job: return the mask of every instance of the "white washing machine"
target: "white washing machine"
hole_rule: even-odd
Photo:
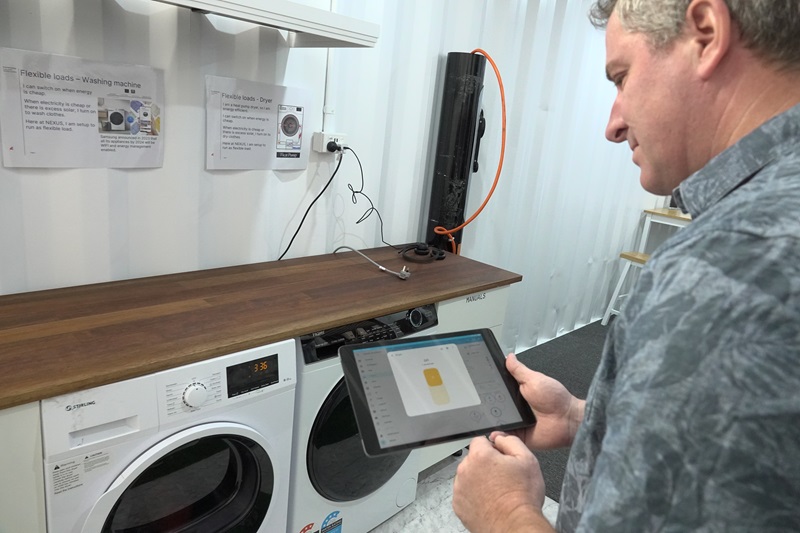
[[[282,532],[286,530],[293,419],[296,384],[296,343],[289,340],[146,376],[41,401],[43,434],[47,527],[49,533],[150,532]]]
[[[113,109],[108,111],[108,116],[107,129],[111,131],[124,131],[127,129],[126,124],[128,120],[128,112],[123,109]]]
[[[418,332],[432,333],[437,322],[435,306],[430,305],[301,337],[298,350],[298,377],[292,469],[292,480],[290,489],[288,533],[366,533],[415,500],[419,468],[416,451],[399,453],[378,457],[367,457],[364,452],[338,357],[338,347],[344,344],[408,336]]]

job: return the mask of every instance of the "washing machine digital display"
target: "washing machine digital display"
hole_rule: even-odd
[[[227,387],[228,397],[230,398],[251,392],[278,383],[279,379],[278,358],[278,354],[273,354],[245,362],[226,367],[227,379]]]

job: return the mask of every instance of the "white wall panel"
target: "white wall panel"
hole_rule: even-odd
[[[360,81],[357,89],[341,78],[332,93],[338,97],[336,128],[349,134],[351,144],[374,173],[381,173],[380,205],[392,243],[417,239],[424,187],[437,132],[439,82],[447,52],[484,49],[494,58],[503,76],[507,109],[507,143],[501,183],[483,214],[464,233],[462,254],[524,275],[524,281],[512,291],[505,336],[521,350],[567,332],[601,317],[618,269],[618,252],[632,244],[642,208],[654,206],[656,199],[642,190],[627,146],[611,145],[603,136],[615,89],[604,77],[604,33],[594,29],[587,20],[589,0],[493,1],[468,0],[459,2],[339,1],[335,8],[346,15],[364,17],[381,25],[381,36],[373,54],[339,49],[333,53],[340,76]],[[500,96],[493,70],[488,64],[482,103],[488,122],[480,153],[481,171],[472,178],[466,215],[476,210],[490,189],[500,152]],[[346,98],[349,90],[366,93],[371,86],[384,104],[358,113],[361,98]]]
[[[286,247],[308,205],[326,183],[336,165],[334,156],[312,154],[306,171],[205,171],[205,74],[307,88],[318,112],[305,118],[305,134],[323,129],[323,104],[327,104],[326,130],[345,134],[364,167],[366,192],[384,217],[386,239],[394,245],[417,240],[439,111],[440,80],[447,52],[484,48],[499,65],[506,90],[508,140],[501,183],[487,209],[465,232],[462,251],[466,256],[523,274],[525,280],[512,291],[504,343],[523,349],[600,318],[618,270],[617,254],[634,241],[641,210],[657,201],[642,191],[627,146],[610,145],[602,135],[615,91],[604,75],[604,35],[587,23],[588,0],[383,0],[303,0],[306,4],[381,25],[377,46],[369,49],[292,49],[280,31],[215,20],[185,9],[146,0],[0,0],[0,46],[79,56],[94,60],[151,65],[165,70],[166,94],[164,168],[140,170],[86,170],[0,169],[0,294],[276,259]],[[381,244],[378,216],[355,224],[370,205],[363,197],[354,206],[348,184],[357,190],[362,182],[354,156],[347,152],[338,176],[314,208],[287,257],[331,252],[337,246],[369,247]],[[470,215],[490,188],[500,151],[500,97],[493,71],[487,66],[483,103],[488,122],[480,153],[481,171],[472,178],[467,209]]]
[[[325,49],[289,49],[281,32],[244,23],[218,24],[199,13],[146,0],[1,0],[0,5],[0,46],[75,56],[114,63],[144,64],[165,70],[166,95],[164,135],[165,153],[163,168],[134,170],[94,169],[53,170],[0,168],[0,211],[3,224],[0,230],[0,294],[276,259],[299,221],[295,212],[303,210],[329,176],[328,162],[312,154],[307,171],[207,172],[204,167],[205,141],[205,74],[226,76],[272,84],[304,87],[309,91],[315,114],[306,117],[304,125],[309,133],[320,128],[326,64]],[[329,252],[322,229],[331,217],[323,203],[309,216],[309,233],[297,242],[293,255]],[[329,2],[316,0],[315,7],[328,9]]]

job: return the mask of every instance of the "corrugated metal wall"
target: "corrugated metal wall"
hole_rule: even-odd
[[[381,206],[390,214],[392,236],[404,231],[403,215],[422,193],[421,175],[428,179],[438,106],[439,81],[447,52],[484,49],[492,56],[502,73],[507,105],[507,144],[501,181],[490,204],[464,234],[462,254],[524,275],[524,281],[513,289],[505,333],[506,344],[522,350],[601,318],[619,271],[617,255],[636,240],[642,209],[663,201],[641,190],[628,146],[613,145],[604,139],[604,128],[616,90],[605,78],[604,33],[593,28],[587,20],[588,0],[400,2],[339,1],[335,9],[351,16],[363,15],[381,24],[377,61],[357,51],[335,51],[336,70],[349,73],[337,86],[337,128],[351,133],[360,128],[373,128],[371,150],[383,151]],[[471,179],[467,214],[474,212],[491,186],[500,150],[500,102],[498,85],[491,67],[487,66],[483,103],[487,124],[480,151],[480,172]],[[375,93],[366,99],[369,119],[360,121],[357,109],[361,98],[349,98],[347,82],[360,79],[358,94]]]
[[[325,129],[348,134],[349,144],[358,153],[365,172],[365,189],[382,213],[386,240],[398,244],[416,240],[438,109],[439,77],[446,53],[483,48],[493,56],[504,78],[508,110],[508,142],[503,174],[495,198],[464,235],[463,255],[523,274],[525,280],[513,290],[503,345],[524,349],[601,317],[618,268],[616,255],[635,239],[641,210],[658,201],[642,191],[627,146],[613,146],[602,137],[614,90],[604,76],[604,36],[587,23],[587,0],[446,0],[433,2],[416,0],[307,0],[303,3],[378,23],[382,29],[375,49],[289,49],[278,30],[216,24],[201,14],[147,0],[0,0],[0,46],[84,57],[95,60],[149,65],[166,70],[165,159],[162,169],[125,171],[110,169],[0,169],[0,294],[276,259],[288,243],[307,206],[324,185],[336,165],[331,156],[312,154],[307,171],[207,172],[204,167],[205,74],[307,88],[319,113],[305,118],[305,132],[321,130],[326,103]],[[369,205],[362,199],[354,206],[348,185],[360,186],[358,166],[349,153],[334,183],[310,215],[289,256],[328,253],[341,244],[362,248],[381,244],[377,216],[356,224]],[[493,72],[488,69],[483,100],[488,125],[481,149],[481,171],[472,181],[467,211],[475,210],[490,187],[500,148],[500,102]]]

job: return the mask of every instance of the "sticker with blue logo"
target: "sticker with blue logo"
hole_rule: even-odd
[[[338,518],[340,513],[339,511],[334,511],[327,516],[322,523],[320,533],[342,533],[342,524],[343,520],[342,518]]]

